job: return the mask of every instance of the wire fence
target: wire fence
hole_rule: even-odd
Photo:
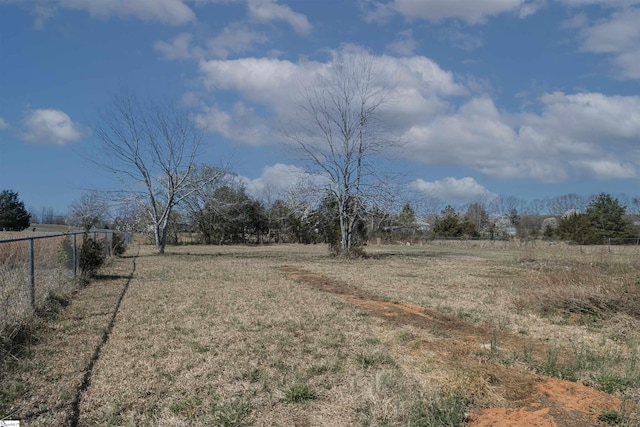
[[[0,331],[11,324],[20,324],[46,305],[52,296],[65,295],[76,287],[75,279],[79,273],[80,251],[84,236],[83,232],[66,233],[31,236],[21,236],[0,240]],[[88,233],[96,240],[102,243],[105,258],[112,254],[113,231],[96,231]]]

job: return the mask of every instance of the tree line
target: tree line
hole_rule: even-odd
[[[580,205],[572,203],[565,205],[566,211],[558,215],[527,210],[525,202],[506,211],[504,201],[494,199],[487,203],[474,202],[457,208],[447,204],[437,213],[426,214],[419,212],[408,202],[396,210],[365,205],[354,226],[351,243],[356,248],[369,242],[398,243],[442,238],[487,239],[508,239],[512,238],[561,240],[581,244],[602,244],[611,239],[635,238],[640,235],[636,214],[610,193],[603,193],[585,198],[570,195],[558,196],[552,200],[555,204],[563,200],[582,201]],[[235,244],[290,243],[327,244],[339,252],[341,242],[340,207],[329,192],[319,200],[302,198],[294,191],[270,203],[251,197],[235,174],[217,167],[202,165],[196,168],[195,175],[216,175],[196,192],[191,192],[171,214],[167,223],[167,243],[194,243],[224,245]],[[149,235],[149,240],[154,241],[153,222],[147,217],[149,210],[130,201],[116,205],[96,191],[84,193],[70,205],[65,221],[69,225],[85,229],[98,228],[113,228],[123,232]],[[15,191],[5,189],[0,195],[0,229],[20,230],[30,226],[30,216]],[[573,206],[582,206],[582,210]]]

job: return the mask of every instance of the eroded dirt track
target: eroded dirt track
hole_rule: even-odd
[[[501,352],[521,351],[527,347],[534,357],[541,358],[546,352],[545,343],[469,322],[415,305],[385,301],[347,283],[342,283],[294,266],[282,266],[277,269],[290,278],[324,292],[340,295],[346,300],[372,315],[400,325],[408,325],[428,331],[439,330],[437,341],[430,340],[419,343],[423,350],[438,354],[444,362],[456,368],[480,370],[490,384],[501,407],[486,408],[471,415],[469,425],[474,427],[539,426],[543,427],[552,426],[567,427],[607,425],[598,421],[597,417],[604,410],[614,410],[620,407],[621,399],[579,384],[551,378],[534,373],[523,366],[505,366],[478,355],[486,347],[493,336]]]

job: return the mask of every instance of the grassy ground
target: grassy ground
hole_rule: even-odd
[[[25,425],[171,425],[269,426],[498,425],[496,419],[522,421],[539,415],[538,425],[637,425],[640,378],[638,366],[640,271],[635,250],[596,248],[534,246],[510,247],[501,244],[482,246],[370,247],[369,257],[346,262],[328,256],[323,246],[206,247],[192,246],[170,248],[164,256],[153,255],[151,247],[130,248],[125,257],[113,260],[99,279],[78,291],[54,318],[42,320],[18,354],[5,357],[0,392],[0,418],[21,419]]]

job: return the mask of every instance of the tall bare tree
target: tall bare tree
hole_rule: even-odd
[[[69,208],[70,211],[66,218],[66,222],[70,225],[80,227],[87,231],[96,226],[102,225],[105,221],[105,217],[109,209],[109,203],[96,191],[84,191],[79,198],[73,201]]]
[[[133,197],[144,207],[153,230],[156,252],[163,253],[165,248],[170,215],[173,209],[199,185],[192,180],[196,157],[203,135],[202,130],[191,120],[187,111],[177,107],[174,103],[149,100],[141,101],[135,94],[121,93],[112,98],[111,102],[101,113],[99,123],[94,127],[94,131],[102,143],[104,157],[94,159],[95,163],[116,175],[122,182],[123,188],[120,192],[129,200]]]
[[[389,147],[390,141],[382,137],[381,118],[381,108],[387,99],[390,92],[389,82],[378,78],[375,58],[371,55],[347,53],[336,59],[326,71],[311,84],[302,90],[303,100],[299,106],[300,116],[294,126],[287,134],[298,148],[301,158],[308,163],[315,173],[324,177],[328,183],[328,190],[337,203],[341,235],[340,249],[346,256],[351,252],[356,225],[363,215],[366,201],[372,194],[372,184],[378,176],[374,170],[373,159]]]

